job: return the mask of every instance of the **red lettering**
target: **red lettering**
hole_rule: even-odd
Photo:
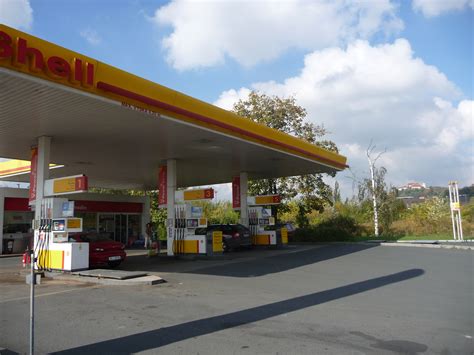
[[[86,85],[93,86],[94,82],[93,78],[94,74],[94,65],[90,63],[86,63]]]
[[[26,39],[18,38],[17,41],[17,63],[25,65],[28,57],[29,57],[30,67],[30,71],[40,71],[44,69],[44,60],[43,55],[39,49],[33,48],[28,48]]]
[[[49,72],[54,76],[62,78],[66,78],[70,76],[71,72],[71,68],[68,62],[62,58],[54,56],[53,56],[48,59],[47,64]]]
[[[42,51],[33,47],[28,47],[28,43],[26,39],[18,37],[14,39],[6,32],[0,30],[0,60],[10,58],[13,65],[20,66],[28,65],[28,70],[34,72],[43,72],[56,79],[67,79],[74,84],[80,84],[84,86],[89,87],[94,85],[94,64],[86,62],[78,58],[74,58],[70,63],[63,58],[58,56],[44,57]]]
[[[3,58],[8,58],[12,56],[13,54],[12,42],[12,38],[6,33],[2,31],[0,31],[0,59]]]
[[[78,59],[79,58],[74,58],[74,72],[73,81],[78,82],[80,82],[79,83],[83,81],[83,73],[82,60]]]

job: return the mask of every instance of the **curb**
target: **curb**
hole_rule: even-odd
[[[5,258],[21,257],[24,254],[0,254],[0,259]]]
[[[427,248],[444,249],[448,249],[467,250],[474,251],[474,246],[466,246],[452,245],[430,244],[426,244],[404,243],[386,243],[384,242],[379,244],[382,246],[387,246],[406,247],[410,247]]]

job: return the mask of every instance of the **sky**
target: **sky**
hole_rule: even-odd
[[[326,128],[343,155],[347,156],[351,170],[338,173],[336,179],[346,197],[353,193],[353,175],[359,180],[368,176],[366,150],[372,140],[377,152],[386,151],[376,163],[387,168],[387,183],[400,186],[412,181],[424,182],[433,186],[446,186],[449,180],[457,180],[461,186],[474,184],[474,130],[473,126],[474,90],[474,0],[294,0],[167,1],[137,0],[0,0],[0,22],[200,99],[228,109],[239,99],[244,99],[252,89],[269,95],[292,96],[308,111],[307,119]],[[230,186],[223,186],[218,188],[218,196],[229,198]]]

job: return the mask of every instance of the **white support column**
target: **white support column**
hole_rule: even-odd
[[[240,205],[241,203],[240,210],[241,214],[240,223],[248,227],[249,226],[248,211],[248,204],[247,200],[248,190],[248,174],[245,172],[241,172],[240,175]]]
[[[5,197],[4,192],[1,188],[0,191],[0,256],[3,252],[3,235],[4,217],[4,203]]]
[[[171,159],[167,161],[167,256],[174,256],[174,251],[173,249],[174,245],[175,229],[174,231],[175,223],[175,196],[177,176],[176,171],[176,160]]]
[[[151,222],[150,207],[150,197],[149,195],[145,195],[145,199],[143,204],[143,208],[141,222],[141,232],[140,230],[141,237],[145,238],[146,231],[146,227],[147,223]]]
[[[38,159],[36,181],[36,189],[35,212],[35,220],[39,220],[42,218],[46,218],[46,216],[42,216],[42,209],[41,207],[44,196],[44,181],[49,178],[50,147],[51,143],[51,137],[42,136],[38,138]],[[39,232],[35,231],[34,238],[33,250],[35,249],[37,242]]]
[[[50,147],[51,141],[51,137],[42,136],[38,138],[38,156],[37,175],[36,190],[35,213],[35,219],[41,219],[41,204],[44,197],[44,181],[49,178]]]

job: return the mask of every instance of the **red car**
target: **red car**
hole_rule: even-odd
[[[76,233],[69,235],[69,241],[74,242],[85,242],[89,243],[89,267],[103,267],[101,266],[117,267],[120,263],[126,259],[125,244],[112,240],[107,234],[89,233]]]

